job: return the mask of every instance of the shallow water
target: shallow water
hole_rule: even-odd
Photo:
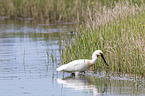
[[[145,87],[144,80],[140,79],[136,80],[127,76],[113,76],[108,75],[104,72],[97,73],[89,71],[85,74],[81,74],[78,78],[73,77],[66,73],[64,75],[60,72],[56,72],[56,68],[61,65],[60,55],[59,51],[64,47],[59,43],[66,40],[65,38],[69,39],[71,37],[73,29],[71,25],[63,24],[57,24],[59,25],[51,24],[43,24],[42,22],[36,23],[29,21],[7,20],[1,20],[0,23],[0,86],[0,96],[104,96],[129,95],[127,96],[134,95],[138,95],[142,96],[145,95]]]

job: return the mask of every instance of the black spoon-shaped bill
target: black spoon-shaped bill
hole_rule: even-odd
[[[109,66],[104,57],[102,53],[101,56],[108,68],[109,68]]]

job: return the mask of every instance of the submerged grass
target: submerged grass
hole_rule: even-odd
[[[110,65],[110,70],[114,72],[129,73],[137,74],[141,74],[145,76],[145,27],[143,26],[145,23],[144,24],[145,18],[144,20],[145,14],[145,4],[143,3],[139,6],[135,3],[129,2],[126,0],[126,2],[121,2],[115,3],[114,7],[110,8],[102,7],[101,11],[97,11],[97,7],[95,7],[91,10],[88,6],[88,10],[86,12],[90,14],[89,18],[87,19],[85,24],[79,26],[79,28],[75,35],[76,35],[75,41],[73,38],[72,40],[66,47],[63,53],[64,62],[66,63],[72,60],[78,59],[81,58],[91,58],[92,53],[97,49],[99,49],[103,51],[107,61]],[[105,69],[105,64],[103,64],[102,60],[98,58],[98,61],[96,65],[91,69],[96,69],[101,70]]]

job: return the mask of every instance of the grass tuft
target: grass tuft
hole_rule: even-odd
[[[145,45],[145,30],[143,26],[141,25],[144,25],[145,9],[145,4],[143,3],[139,5],[135,3],[126,1],[124,2],[113,3],[115,4],[113,8],[104,6],[105,7],[100,7],[102,9],[98,10],[97,8],[99,8],[94,6],[92,10],[89,6],[86,11],[89,15],[89,16],[85,23],[80,25],[78,28],[75,38],[75,41],[74,38],[68,46],[67,44],[65,50],[63,53],[64,62],[66,63],[72,60],[84,58],[91,58],[92,53],[97,49],[99,49],[103,51],[107,61],[110,65],[111,69],[111,71],[116,72],[126,73],[141,74],[145,75]],[[106,68],[104,62],[100,59],[99,58],[97,63],[92,70],[96,69],[101,70],[107,69]]]

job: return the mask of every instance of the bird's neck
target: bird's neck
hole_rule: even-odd
[[[97,60],[97,57],[96,57],[92,59],[91,62],[93,64],[95,64]]]

